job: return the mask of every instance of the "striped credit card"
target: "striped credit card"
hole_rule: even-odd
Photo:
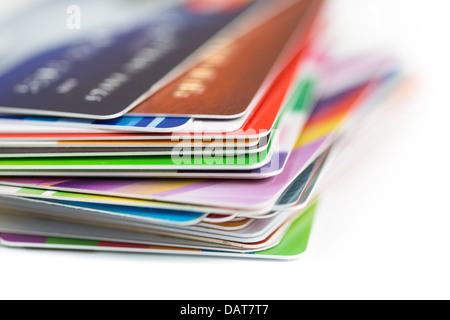
[[[109,120],[77,119],[60,117],[36,117],[8,116],[4,115],[0,117],[0,124],[15,124],[23,126],[31,125],[34,126],[38,125],[47,126],[64,127],[68,126],[78,128],[98,129],[103,130],[118,131],[157,132],[172,132],[181,130],[187,127],[194,119],[188,118],[176,118],[154,117],[121,117]]]

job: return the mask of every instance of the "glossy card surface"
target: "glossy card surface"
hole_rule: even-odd
[[[2,29],[12,51],[0,59],[0,112],[35,115],[66,116],[101,119],[118,117],[133,107],[153,86],[254,3],[250,2],[223,1],[224,5],[215,7],[210,4],[202,6],[191,6],[192,1],[183,2],[175,1],[155,2],[151,1],[128,2],[107,0],[95,1],[80,0],[76,6],[83,16],[83,26],[75,30],[67,26],[60,13],[73,5],[71,1],[50,1],[16,20],[13,25]],[[18,39],[33,39],[27,41],[13,42]],[[231,2],[236,5],[227,6]]]

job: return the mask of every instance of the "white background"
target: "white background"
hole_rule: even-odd
[[[358,45],[382,40],[397,48],[408,65],[415,67],[420,82],[414,95],[410,99],[394,133],[380,146],[361,161],[322,198],[307,253],[299,260],[288,262],[128,254],[66,252],[0,248],[0,298],[85,299],[450,299],[450,247],[449,168],[450,160],[448,124],[450,113],[448,94],[450,90],[448,77],[450,52],[448,33],[450,29],[449,19],[450,3],[446,0],[415,1],[409,0],[330,0],[331,24],[350,42]],[[34,1],[2,0],[0,6],[0,20],[21,4]]]

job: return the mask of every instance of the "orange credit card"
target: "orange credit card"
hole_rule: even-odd
[[[282,70],[294,56],[301,44],[305,42],[311,26],[321,5],[322,1],[312,0],[297,0],[295,1],[280,1],[291,4],[284,7],[279,13],[237,39],[229,39],[226,34],[222,37],[216,38],[216,42],[205,53],[203,60],[132,110],[129,115],[138,116],[170,116],[198,118],[230,119],[248,116],[256,107]]]

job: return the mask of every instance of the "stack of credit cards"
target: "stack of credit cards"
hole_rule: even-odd
[[[345,135],[357,135],[358,125],[378,111],[401,81],[398,62],[388,54],[370,52],[337,56],[323,41],[323,24],[319,21],[326,1],[318,0],[141,0],[77,0],[77,7],[65,0],[46,0],[0,27],[0,200],[0,241],[4,246],[282,259],[297,257],[306,250],[319,195],[332,163],[340,156]]]

